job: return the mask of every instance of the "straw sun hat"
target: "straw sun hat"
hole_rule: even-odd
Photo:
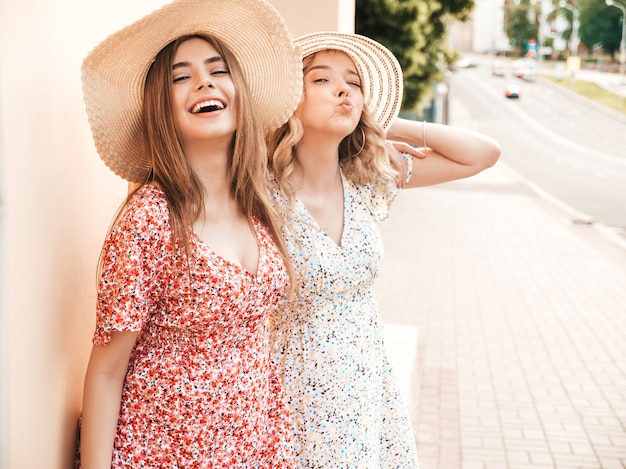
[[[270,131],[286,122],[298,104],[302,90],[302,65],[300,51],[295,47],[283,19],[274,7],[264,0],[175,0],[108,37],[91,51],[83,61],[82,74],[84,101],[96,148],[102,159],[113,172],[130,181],[141,182],[150,170],[151,160],[145,145],[141,121],[144,82],[150,65],[159,51],[172,41],[180,37],[197,33],[211,36],[223,43],[237,58],[249,87],[257,114],[265,131]]]
[[[332,32],[318,32],[299,37],[294,42],[302,48],[303,57],[325,50],[337,50],[346,53],[354,62],[361,77],[361,85],[367,107],[385,130],[389,128],[393,119],[398,115],[401,106],[403,87],[402,69],[394,55],[384,46],[373,40],[361,35]]]

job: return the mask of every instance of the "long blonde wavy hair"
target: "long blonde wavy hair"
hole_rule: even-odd
[[[391,165],[384,145],[385,139],[384,131],[378,122],[372,117],[365,105],[359,122],[353,132],[345,137],[339,144],[339,163],[346,178],[360,186],[369,183],[382,179],[395,180],[397,172]],[[293,172],[296,148],[304,133],[303,124],[296,111],[283,126],[269,134],[267,143],[270,170],[279,186],[292,201],[295,196],[295,189],[289,181],[289,177]],[[312,54],[303,58],[303,68],[305,73],[317,54]],[[306,89],[302,99],[306,99]]]

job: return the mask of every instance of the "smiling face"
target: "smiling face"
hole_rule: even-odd
[[[304,95],[297,112],[304,126],[305,133],[319,132],[334,135],[340,140],[354,131],[361,117],[364,101],[361,89],[361,81],[354,63],[345,53],[338,51],[323,51],[316,54],[310,63],[305,62],[304,75]]]
[[[178,48],[172,62],[172,112],[177,131],[186,149],[195,143],[218,138],[232,139],[236,126],[235,88],[228,68],[224,59],[212,44],[201,38],[193,38],[184,41]]]

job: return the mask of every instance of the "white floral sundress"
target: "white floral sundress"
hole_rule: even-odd
[[[343,177],[344,199],[344,226],[340,246],[327,236],[298,199],[288,212],[284,235],[297,277],[297,293],[294,298],[281,302],[270,322],[270,334],[276,362],[283,381],[294,430],[294,442],[299,468],[349,469],[358,468],[410,469],[418,468],[416,449],[407,408],[402,398],[383,343],[383,324],[374,295],[374,284],[383,252],[379,223],[387,217],[389,208],[398,191],[392,183],[383,182],[359,187]],[[279,211],[290,205],[274,183],[274,195]]]

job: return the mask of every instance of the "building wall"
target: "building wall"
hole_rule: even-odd
[[[455,50],[462,53],[469,53],[473,52],[477,53],[500,52],[509,50],[510,46],[504,30],[504,0],[477,0],[470,20],[464,23],[456,22],[449,28],[447,40],[448,45]]]
[[[167,2],[160,0],[0,0],[0,383],[0,469],[67,469],[71,466],[82,396],[82,386],[94,324],[96,268],[100,247],[115,210],[126,195],[126,183],[107,169],[95,151],[83,106],[79,67],[86,53],[107,35]],[[274,0],[295,36],[322,29],[352,32],[354,27],[354,0],[321,0],[316,2]]]
[[[449,27],[447,41],[448,46],[454,50],[461,53],[473,52],[473,42],[474,38],[473,34],[474,26],[473,20],[465,22],[456,21]]]
[[[295,37],[313,32],[326,30],[353,33],[354,29],[355,0],[318,0],[314,1],[296,0],[269,0],[281,13],[286,20],[290,30]]]
[[[503,17],[504,13],[502,0],[477,0],[473,15],[473,22],[474,26],[473,35],[473,51],[482,53],[496,51],[506,43],[506,39],[504,33]]]

